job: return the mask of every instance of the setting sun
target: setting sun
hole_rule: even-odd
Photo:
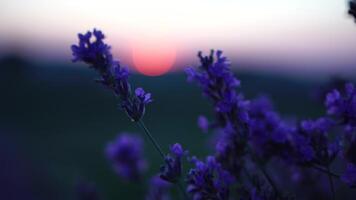
[[[152,76],[157,76],[162,75],[168,72],[172,67],[175,61],[176,55],[176,48],[171,44],[165,42],[153,41],[143,41],[135,42],[132,46],[132,57],[134,65],[137,71],[145,75]]]

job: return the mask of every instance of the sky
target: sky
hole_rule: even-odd
[[[138,62],[146,60],[136,55],[142,55],[143,49],[148,52],[143,57],[165,57],[163,62],[169,62],[168,55],[172,57],[175,68],[181,68],[181,61],[194,61],[198,49],[207,52],[211,49],[222,49],[233,62],[246,64],[242,68],[257,70],[274,71],[283,71],[291,73],[341,73],[348,74],[356,64],[356,25],[347,15],[347,2],[342,0],[277,0],[261,1],[239,0],[97,0],[0,0],[0,52],[5,52],[13,49],[18,50],[27,55],[39,59],[60,59],[64,60],[70,58],[69,46],[77,41],[76,34],[80,32],[84,32],[95,27],[101,29],[106,34],[108,43],[112,45],[114,55],[127,64],[136,66]]]

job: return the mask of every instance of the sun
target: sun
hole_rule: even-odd
[[[175,61],[176,57],[176,50],[175,46],[171,43],[157,40],[148,40],[142,41],[136,41],[132,46],[132,57],[133,63],[137,71],[145,75],[150,76],[157,76],[162,75],[168,72],[172,67]]]

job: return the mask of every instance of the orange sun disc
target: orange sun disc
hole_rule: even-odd
[[[165,42],[155,41],[145,41],[143,42],[137,42],[133,45],[132,50],[132,54],[133,62],[137,71],[145,75],[150,76],[157,76],[162,75],[168,72],[172,67],[175,61],[176,57],[176,50],[174,46]]]

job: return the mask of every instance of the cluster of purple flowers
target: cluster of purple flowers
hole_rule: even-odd
[[[274,110],[269,100],[264,97],[249,101],[244,99],[242,94],[236,94],[235,87],[239,85],[237,80],[233,78],[225,58],[221,56],[221,52],[219,50],[216,55],[216,62],[212,53],[207,57],[202,57],[199,52],[201,63],[200,72],[187,68],[188,81],[196,80],[203,91],[203,95],[209,97],[212,101],[216,116],[215,123],[209,124],[205,118],[200,117],[198,121],[201,128],[206,129],[210,127],[224,129],[224,134],[216,146],[216,158],[223,167],[238,179],[243,178],[242,171],[248,169],[248,163],[252,163],[261,171],[274,193],[278,193],[275,183],[264,168],[271,158],[277,158],[291,165],[317,169],[331,176],[337,176],[330,171],[330,167],[333,162],[342,151],[346,151],[344,158],[348,161],[347,167],[341,179],[351,187],[355,187],[355,160],[356,156],[355,141],[356,90],[353,84],[347,83],[342,91],[335,89],[327,93],[325,100],[327,114],[315,120],[302,120],[298,123],[290,123],[283,121],[279,114]],[[258,192],[256,183],[249,193],[249,199]],[[344,127],[344,136],[339,135],[338,127]],[[343,149],[341,145],[348,143],[348,147]],[[278,199],[283,198],[283,194],[279,194]]]
[[[78,34],[79,41],[79,45],[72,45],[73,62],[81,61],[89,65],[99,73],[101,77],[98,81],[113,91],[116,96],[121,100],[120,106],[124,109],[130,118],[134,121],[139,121],[145,113],[145,105],[152,102],[151,95],[150,93],[146,93],[142,88],[136,88],[134,94],[132,94],[131,87],[128,81],[129,74],[128,69],[120,65],[119,61],[114,60],[110,50],[112,48],[103,41],[105,37],[101,31],[94,29],[93,32],[88,31],[86,34]]]
[[[202,200],[206,199],[223,200],[229,198],[229,191],[230,185],[234,183],[234,179],[231,174],[222,168],[221,164],[216,161],[215,157],[211,156],[208,156],[205,162],[199,160],[195,158],[192,159],[192,161],[195,165],[195,167],[189,170],[187,177],[187,192],[192,194],[192,198],[195,200]]]
[[[196,82],[202,90],[204,96],[211,100],[214,119],[210,120],[203,116],[198,117],[198,126],[207,134],[210,130],[220,132],[213,155],[207,156],[206,160],[202,161],[191,155],[177,143],[171,146],[169,154],[164,154],[158,144],[145,126],[142,121],[146,105],[152,101],[150,93],[145,93],[142,88],[137,88],[133,95],[128,80],[128,71],[112,58],[109,46],[103,42],[104,36],[100,31],[94,30],[83,35],[79,33],[79,45],[72,45],[74,61],[83,61],[99,72],[101,78],[99,82],[111,89],[120,100],[120,105],[132,120],[140,125],[161,155],[164,160],[159,174],[152,178],[146,199],[165,200],[170,198],[169,189],[171,185],[177,185],[188,199],[199,200],[207,199],[212,200],[244,199],[259,200],[286,199],[294,198],[290,191],[283,191],[284,187],[275,180],[277,172],[270,176],[269,167],[277,161],[289,167],[304,170],[316,170],[330,179],[330,196],[336,196],[334,179],[339,179],[352,188],[356,188],[356,89],[352,83],[347,83],[344,88],[333,89],[325,95],[326,115],[313,120],[308,119],[295,122],[285,120],[274,108],[270,100],[266,96],[250,100],[246,99],[242,93],[237,90],[241,82],[236,78],[231,70],[229,61],[222,55],[222,51],[211,51],[208,56],[204,56],[199,52],[200,65],[197,69],[190,67],[186,69],[189,82]],[[140,137],[129,134],[120,134],[118,138],[107,146],[106,153],[107,157],[117,174],[127,180],[135,181],[140,179],[147,166],[143,153],[142,141]],[[337,158],[345,161],[345,166],[341,177],[333,171],[332,164]],[[183,170],[183,164],[186,160],[193,164],[189,170]],[[281,177],[287,177],[286,173],[281,172]],[[91,41],[91,35],[95,35],[95,40]]]
[[[249,111],[249,128],[250,130],[249,137],[251,145],[256,155],[267,160],[275,156],[285,156],[289,145],[288,142],[288,135],[294,130],[286,122],[282,121],[278,113],[274,111],[272,103],[267,97],[263,96],[251,101]]]
[[[174,183],[179,181],[180,178],[182,173],[182,157],[183,157],[185,153],[181,145],[177,143],[170,147],[171,155],[167,155],[165,158],[166,162],[166,164],[161,167],[161,173],[160,177],[168,182]]]
[[[212,50],[209,56],[203,56],[201,51],[198,54],[201,64],[197,70],[191,67],[187,68],[186,72],[188,76],[188,81],[196,81],[203,91],[203,95],[209,98],[213,103],[216,119],[210,127],[217,127],[225,130],[224,135],[217,143],[216,148],[217,160],[227,169],[236,176],[240,173],[242,162],[241,158],[246,152],[246,145],[248,134],[247,126],[249,118],[247,111],[247,109],[249,102],[245,100],[243,96],[236,91],[237,87],[240,86],[240,82],[233,74],[230,70],[227,58],[222,56],[222,51],[217,51],[216,53]],[[203,124],[208,122],[201,117],[199,127],[209,127]]]

